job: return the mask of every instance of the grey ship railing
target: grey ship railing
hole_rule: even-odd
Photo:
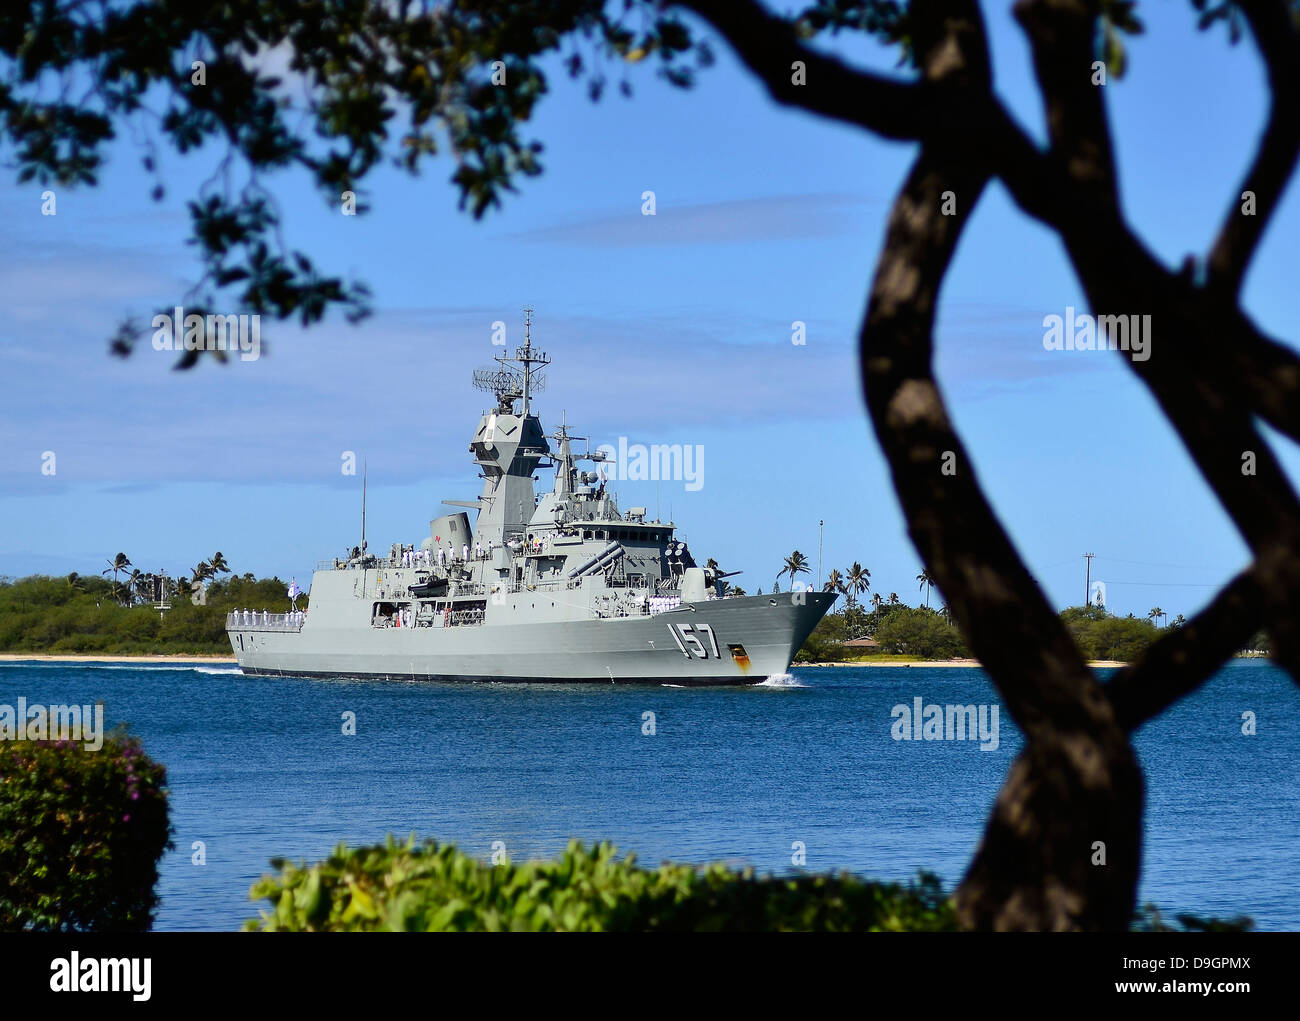
[[[227,613],[226,626],[228,630],[289,632],[299,632],[305,622],[306,611],[275,614],[264,611],[237,610]]]
[[[493,551],[480,554],[471,550],[467,562],[462,556],[460,550],[440,565],[436,556],[436,551],[415,551],[408,563],[405,557],[375,556],[367,555],[362,562],[343,558],[316,561],[316,570],[321,571],[365,568],[371,570],[417,569],[429,571],[441,566],[488,561],[500,547],[496,547]],[[427,560],[424,556],[424,552],[430,552]]]

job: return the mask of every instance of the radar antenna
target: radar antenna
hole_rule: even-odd
[[[473,371],[473,385],[476,389],[493,393],[498,400],[498,412],[513,413],[515,400],[522,400],[521,418],[529,416],[531,396],[545,389],[545,376],[541,369],[551,362],[546,353],[531,347],[531,321],[533,309],[528,306],[525,310],[525,344],[515,348],[514,357],[504,354],[496,356],[498,366],[478,369]]]

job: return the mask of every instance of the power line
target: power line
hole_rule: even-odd
[[[1102,555],[1096,555],[1098,559],[1105,561],[1142,566],[1149,566],[1183,570],[1211,570],[1232,571],[1238,570],[1240,568],[1215,567],[1211,565],[1193,565],[1160,563],[1129,560]]]
[[[1219,587],[1221,583],[1194,583],[1160,582],[1118,581],[1112,581],[1106,580],[1105,585],[1128,585],[1152,587]]]

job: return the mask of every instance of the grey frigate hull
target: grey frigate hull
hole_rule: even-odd
[[[362,543],[314,572],[307,611],[298,609],[296,580],[290,585],[290,612],[243,609],[228,614],[227,632],[242,671],[253,675],[566,683],[752,684],[785,672],[801,645],[835,600],[835,594],[811,592],[793,578],[808,567],[790,557],[791,593],[748,596],[730,588],[715,560],[698,563],[673,522],[650,517],[645,506],[622,510],[604,472],[613,455],[604,448],[576,453],[566,425],[548,436],[529,405],[549,358],[532,346],[527,324],[524,343],[512,358],[500,354],[497,368],[475,372],[475,386],[494,395],[495,409],[482,413],[468,448],[483,485],[478,499],[443,501],[478,512],[473,525],[464,511],[438,516],[418,544],[394,543],[385,556],[367,550],[363,488]],[[553,490],[538,495],[533,484],[542,468],[555,470]],[[651,447],[657,465],[673,470],[673,448]]]
[[[786,672],[794,656],[831,603],[833,595],[813,592],[710,600],[647,616],[458,627],[410,628],[332,627],[315,632],[309,623],[299,631],[263,630],[256,624],[231,626],[232,642],[242,671],[250,675],[361,678],[395,680],[527,683],[625,683],[721,686],[755,684]]]

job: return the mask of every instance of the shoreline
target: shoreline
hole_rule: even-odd
[[[0,653],[0,662],[66,662],[137,663],[195,665],[219,665],[236,663],[234,655],[227,656],[211,655],[204,656],[181,654],[54,654],[32,653]]]
[[[6,653],[0,653],[0,662],[129,663],[189,665],[224,665],[238,662],[234,655],[144,654],[88,654]],[[809,667],[927,668],[982,668],[980,661],[973,659],[931,660],[866,660],[833,662],[825,661],[792,664],[790,669]],[[1129,665],[1126,661],[1099,660],[1087,662],[1090,668],[1121,668]]]

